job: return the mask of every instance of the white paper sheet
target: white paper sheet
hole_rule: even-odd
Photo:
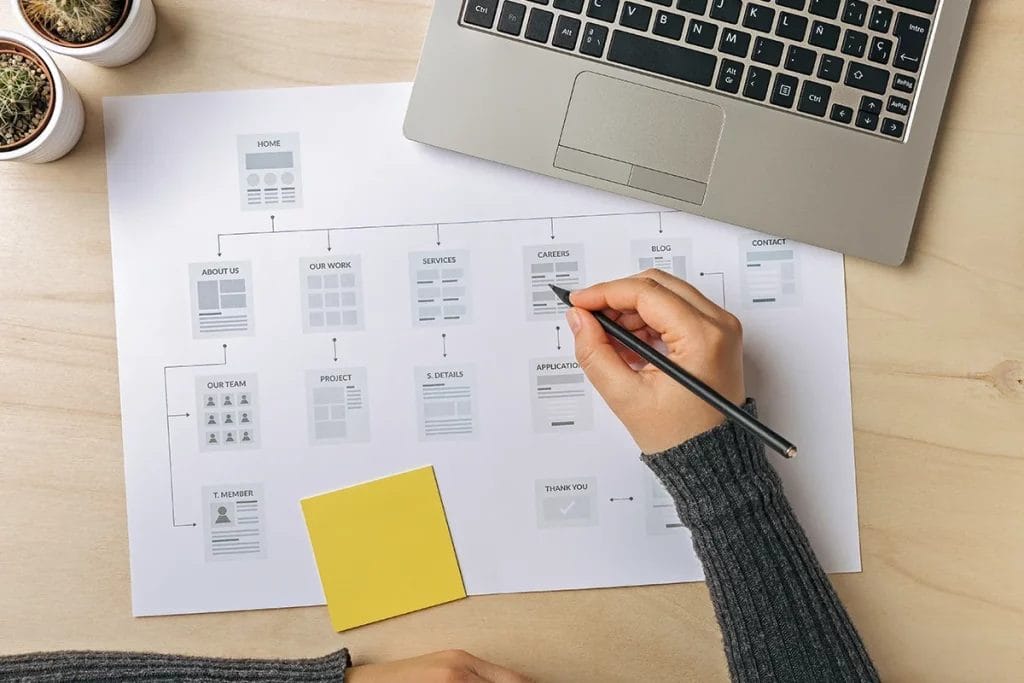
[[[574,286],[624,275],[652,265],[676,272],[739,315],[745,324],[747,381],[766,421],[801,446],[799,460],[775,463],[819,556],[829,571],[859,570],[843,265],[840,255],[407,142],[400,131],[409,86],[402,84],[106,99],[105,115],[134,613],[145,615],[322,604],[323,598],[297,500],[302,497],[429,463],[435,466],[469,594],[659,583],[701,579],[701,569],[664,493],[641,463],[627,434],[572,364],[572,342],[558,306],[545,295],[548,281]]]

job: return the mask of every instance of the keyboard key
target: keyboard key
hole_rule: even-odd
[[[558,19],[555,29],[555,34],[551,44],[557,47],[568,50],[575,50],[579,37],[581,26],[581,21],[574,17],[562,15]]]
[[[832,91],[832,87],[810,81],[805,81],[802,88],[799,101],[797,108],[799,111],[821,117],[825,116]]]
[[[937,0],[888,0],[890,4],[896,5],[908,9],[930,14],[934,14],[937,2]]]
[[[554,8],[562,10],[577,13],[581,13],[583,9],[584,0],[554,0]]]
[[[464,17],[464,21],[468,24],[489,29],[493,27],[497,8],[498,0],[481,0],[467,3]]]
[[[834,104],[830,115],[830,119],[840,123],[849,124],[853,122],[854,112],[852,108],[838,104]]]
[[[846,85],[878,94],[885,94],[888,85],[889,75],[887,71],[857,62],[850,62],[848,67],[845,81]]]
[[[776,0],[778,5],[785,7],[798,10],[803,10],[806,5],[806,0]]]
[[[809,39],[809,43],[814,46],[830,50],[834,50],[838,46],[841,30],[839,26],[819,21],[813,22]]]
[[[883,64],[887,64],[891,56],[893,45],[892,41],[884,38],[876,37],[872,40],[872,45],[868,56],[868,60]]]
[[[890,96],[887,105],[887,111],[893,113],[904,116],[909,115],[910,102],[909,100],[896,96]]]
[[[667,7],[671,7],[672,5],[672,0],[647,0]]]
[[[813,73],[817,55],[811,50],[797,46],[790,46],[786,58],[785,67],[787,70],[794,71],[808,75]]]
[[[842,58],[828,54],[822,56],[819,66],[818,73],[818,77],[833,82],[837,82],[841,79],[844,62]]]
[[[845,33],[842,49],[843,53],[851,56],[862,57],[866,50],[868,39],[868,35],[862,32],[848,29]]]
[[[723,30],[722,38],[719,44],[719,50],[730,55],[741,57],[746,57],[749,49],[751,39],[751,35],[734,29],[727,28]]]
[[[554,16],[552,12],[536,8],[533,8],[530,13],[525,35],[528,40],[544,43],[548,40]]]
[[[758,37],[755,42],[752,57],[754,61],[777,66],[781,63],[784,45],[778,41],[762,37]]]
[[[716,89],[736,95],[739,91],[744,67],[742,63],[723,58],[716,85]]]
[[[928,19],[901,13],[897,17],[894,34],[898,41],[894,66],[899,69],[916,73],[919,69],[924,52],[931,24]]]
[[[687,33],[686,42],[710,49],[714,48],[718,33],[718,29],[717,25],[695,19],[691,19]]]
[[[901,121],[885,118],[882,123],[881,130],[882,134],[893,137],[900,138],[902,137],[905,129],[905,124]]]
[[[840,0],[811,0],[809,9],[810,13],[832,19],[837,18],[839,12]]]
[[[739,20],[742,8],[742,4],[740,0],[712,0],[711,13],[711,18],[721,21],[736,24]]]
[[[626,27],[642,31],[646,31],[649,26],[652,14],[651,8],[631,2],[625,2],[621,14],[619,23]]]
[[[901,74],[895,74],[894,73],[892,87],[897,90],[908,93],[912,93],[916,85],[916,79],[912,77]]]
[[[888,33],[890,28],[894,12],[890,9],[879,5],[874,7],[872,11],[869,23],[869,29],[882,33]]]
[[[584,30],[580,48],[581,53],[594,57],[602,57],[604,52],[605,46],[607,41],[608,29],[601,25],[588,23]]]
[[[866,22],[868,7],[867,3],[862,0],[846,0],[846,4],[844,10],[842,20],[843,22],[859,26],[863,26]]]
[[[750,66],[747,72],[743,93],[745,97],[761,101],[766,99],[769,88],[771,73],[769,70],[754,66]]]
[[[676,7],[680,10],[683,11],[699,15],[703,15],[707,9],[708,0],[678,0]]]
[[[747,5],[747,9],[743,21],[744,27],[764,32],[770,32],[774,23],[775,11],[771,8],[751,3]]]
[[[878,115],[863,111],[857,112],[856,123],[857,127],[873,131],[876,130],[878,123]]]
[[[776,34],[781,37],[800,42],[804,40],[806,33],[808,21],[805,17],[781,11],[776,28]]]
[[[682,37],[684,22],[684,18],[680,15],[663,11],[658,11],[654,24],[653,33],[660,36],[678,40]]]
[[[607,56],[610,61],[654,73],[707,86],[711,85],[718,59],[712,55],[615,29]]]
[[[859,108],[860,111],[876,114],[881,114],[883,104],[881,100],[867,96],[863,96],[861,100]]]
[[[498,31],[504,33],[515,36],[519,36],[522,30],[526,14],[526,6],[520,3],[507,0],[502,6],[499,14],[497,27]]]
[[[617,15],[619,4],[619,0],[589,0],[587,11],[587,17],[609,22],[614,22]]]
[[[794,77],[780,73],[776,75],[774,86],[772,90],[771,103],[775,105],[791,109],[795,101],[798,83],[798,79]]]

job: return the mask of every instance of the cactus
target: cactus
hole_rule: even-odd
[[[3,51],[0,55],[0,150],[18,144],[32,134],[43,122],[52,97],[51,88],[46,73],[41,66],[22,55],[11,52]]]
[[[14,127],[20,118],[31,116],[36,107],[37,102],[43,91],[46,81],[31,64],[25,61],[12,61],[0,66],[0,126],[5,128]]]
[[[94,40],[102,36],[116,18],[118,13],[116,0],[21,0],[24,15],[32,24],[46,29],[67,40],[80,43]]]

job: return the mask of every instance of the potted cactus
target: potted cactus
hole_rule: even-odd
[[[80,139],[84,125],[84,112],[81,100],[76,90],[69,84],[52,59],[39,44],[26,37],[12,32],[0,31],[0,161],[13,160],[36,162],[50,161],[65,155]]]
[[[135,60],[147,49],[154,35],[156,23],[155,11],[151,0],[11,0],[15,13],[25,27],[35,33],[45,47],[55,52],[84,60],[102,66],[119,66]]]

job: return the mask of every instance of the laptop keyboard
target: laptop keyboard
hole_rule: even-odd
[[[560,52],[565,52],[707,89],[816,120],[897,141],[905,140],[939,0],[465,0],[461,16],[462,25]]]

